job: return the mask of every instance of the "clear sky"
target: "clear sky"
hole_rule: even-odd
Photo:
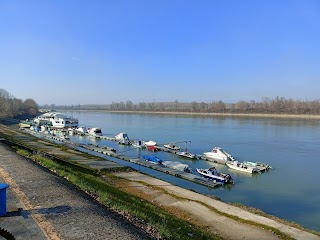
[[[6,90],[19,99],[33,98],[38,104],[103,104],[130,100],[134,102],[187,101],[209,102],[214,101],[235,102],[239,100],[260,100],[264,97],[282,96],[288,98],[307,100],[319,99],[320,87],[320,0],[201,0],[43,0],[0,0],[0,87]]]

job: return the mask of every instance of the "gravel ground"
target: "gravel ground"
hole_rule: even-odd
[[[7,215],[0,218],[0,226],[5,228],[11,232],[18,239],[119,239],[123,240],[128,239],[151,239],[148,235],[128,222],[120,216],[110,211],[106,208],[97,203],[85,194],[74,187],[65,180],[57,176],[38,165],[16,154],[6,145],[0,142],[0,156],[1,180],[12,181],[7,191]]]

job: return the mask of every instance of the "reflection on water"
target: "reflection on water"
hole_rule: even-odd
[[[147,153],[155,155],[165,161],[179,161],[190,166],[195,172],[195,168],[208,168],[214,165],[221,172],[230,173],[235,180],[236,184],[216,189],[212,189],[148,169],[143,170],[162,179],[204,194],[214,195],[228,202],[236,202],[261,209],[267,213],[299,223],[306,227],[320,231],[320,214],[314,214],[320,212],[320,184],[315,183],[320,169],[320,121],[313,119],[291,119],[232,117],[197,116],[191,115],[165,115],[89,112],[65,112],[79,119],[79,124],[89,127],[101,127],[104,135],[113,136],[121,132],[126,132],[131,139],[146,140],[153,140],[161,144],[172,142],[191,141],[188,145],[188,151],[198,154],[209,151],[215,146],[221,147],[241,161],[258,161],[270,164],[274,169],[266,173],[254,175],[236,172],[223,165],[217,165],[207,161],[186,159],[165,152]],[[73,136],[73,140],[85,143],[89,143],[109,146],[126,155],[133,157],[146,154],[143,150],[138,151],[127,146],[119,145],[114,142],[103,140],[97,140],[93,138]],[[135,165],[115,159],[115,161],[137,168]],[[185,149],[185,143],[180,143],[181,148]]]

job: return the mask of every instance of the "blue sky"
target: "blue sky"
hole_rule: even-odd
[[[234,102],[241,100],[260,100],[264,97],[282,96],[288,98],[307,100],[319,99],[320,81],[320,0],[224,0],[111,0],[98,1],[68,0],[64,1],[48,0],[28,1],[0,0],[0,87],[21,99],[32,98],[39,104],[102,104],[130,100],[135,103],[156,101],[205,102],[217,101]]]

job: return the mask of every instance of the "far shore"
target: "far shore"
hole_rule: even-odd
[[[300,114],[302,115],[295,114],[297,115],[289,114],[272,114],[250,113],[206,113],[184,112],[167,112],[145,111],[127,111],[107,110],[64,110],[67,111],[87,111],[102,112],[123,113],[144,114],[148,114],[169,115],[189,115],[204,116],[225,117],[237,117],[268,118],[272,118],[293,119],[320,119],[320,115],[306,115]]]

